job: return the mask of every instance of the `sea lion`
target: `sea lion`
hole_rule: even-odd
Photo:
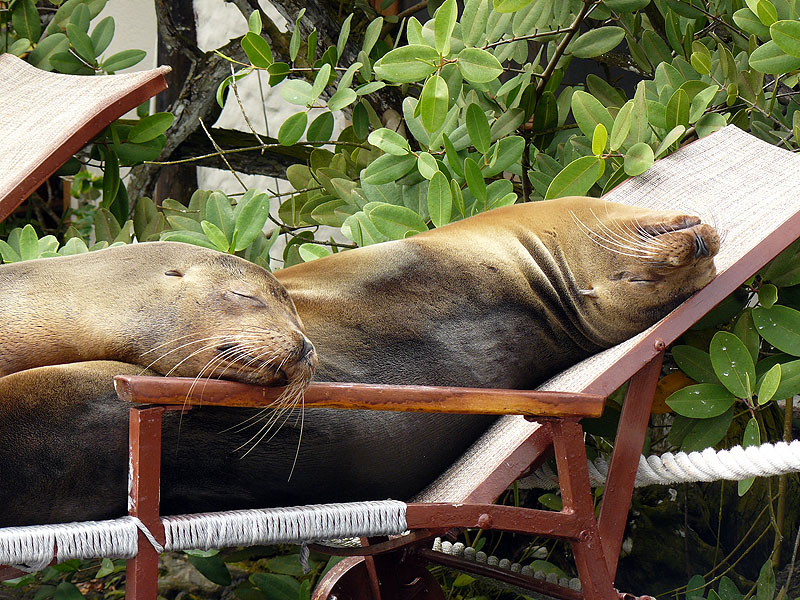
[[[127,245],[90,253],[0,265],[0,341],[0,376],[40,366],[103,359],[142,365],[162,374],[221,377],[266,385],[289,382],[303,388],[310,379],[317,356],[312,345],[303,333],[300,319],[285,289],[265,270],[245,260],[203,248],[165,242]]]
[[[529,388],[560,370],[647,327],[713,278],[719,239],[713,228],[693,216],[639,209],[588,198],[568,198],[499,209],[399,241],[352,250],[277,272],[275,277],[288,290],[320,358],[316,379],[326,380]],[[489,420],[479,417],[314,409],[305,411],[302,425],[291,419],[242,459],[236,449],[252,438],[252,431],[223,430],[247,420],[246,411],[200,408],[185,415],[178,435],[178,415],[169,415],[164,438],[162,501],[164,513],[393,497],[409,498],[458,456],[486,427]],[[123,444],[127,413],[110,388],[86,382],[86,376],[68,368],[46,367],[36,372],[37,383],[31,387],[31,370],[0,379],[0,430],[10,404],[24,401],[23,389],[46,389],[49,379],[58,380],[76,396],[90,398],[85,409],[55,411],[44,426],[36,420],[36,411],[25,411],[15,419],[45,437],[48,426],[68,437],[71,420],[85,422],[103,414],[103,430]],[[119,480],[120,492],[99,494],[92,506],[68,504],[56,519],[113,517],[124,512],[124,482]],[[109,479],[125,471],[127,453],[115,450],[105,458]],[[21,507],[14,523],[42,522],[35,512]],[[72,459],[81,462],[81,447],[96,447],[96,439],[76,440]],[[13,458],[13,451],[0,446],[0,470]],[[94,363],[89,369],[113,371],[115,367]],[[0,500],[0,516],[10,501]]]

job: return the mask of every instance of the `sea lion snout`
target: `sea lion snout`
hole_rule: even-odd
[[[719,235],[712,226],[704,223],[699,223],[684,229],[679,229],[661,234],[654,238],[654,246],[663,248],[664,258],[664,263],[672,267],[691,265],[700,260],[713,258],[718,253],[720,245]]]

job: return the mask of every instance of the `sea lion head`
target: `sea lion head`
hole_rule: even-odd
[[[557,228],[558,247],[564,254],[576,286],[582,313],[613,343],[617,343],[643,330],[660,319],[713,279],[716,273],[714,258],[719,249],[720,239],[714,228],[697,217],[679,212],[652,210],[589,198],[565,198],[558,201],[561,220],[570,221]]]
[[[151,346],[138,348],[147,366],[165,375],[222,378],[264,385],[297,384],[305,387],[310,380],[317,362],[316,350],[304,333],[301,320],[287,291],[267,270],[238,257],[188,245],[165,242],[141,244],[118,248],[142,254],[142,287],[153,291],[144,300],[143,309],[149,313]]]
[[[120,246],[78,255],[18,262],[0,267],[0,336],[4,341],[4,350],[0,358],[0,375],[40,366],[92,360],[116,360],[147,367],[165,375],[222,378],[263,385],[289,384],[302,390],[310,380],[317,360],[315,348],[303,333],[303,325],[286,290],[268,271],[239,257],[188,244],[169,242],[151,242]]]

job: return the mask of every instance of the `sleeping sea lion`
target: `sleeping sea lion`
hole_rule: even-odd
[[[275,276],[289,292],[319,356],[318,380],[530,388],[557,372],[646,328],[712,279],[719,239],[713,228],[688,215],[639,209],[589,198],[566,198],[498,209],[403,240],[356,249],[279,271]],[[302,424],[293,418],[242,457],[236,450],[253,438],[253,429],[236,430],[251,414],[243,410],[199,408],[181,417],[171,413],[165,425],[162,476],[163,514],[365,499],[410,497],[444,469],[487,427],[490,418],[318,409],[306,410]],[[70,460],[80,465],[96,454],[97,440],[70,434],[71,423],[97,421],[109,450],[100,476],[114,481],[90,502],[65,499],[59,511],[50,510],[46,518],[58,521],[119,516],[125,512],[124,476],[128,453],[116,449],[125,443],[128,409],[117,400],[108,376],[107,388],[71,367],[45,367],[0,378],[0,432],[14,425],[24,432],[14,447],[0,446],[0,470],[19,459],[19,450],[30,438],[72,437]],[[39,390],[50,406],[58,402],[44,391],[54,380],[82,402],[38,420],[36,407],[11,414],[9,406],[35,402],[23,390]],[[6,524],[42,522],[41,515],[22,506],[10,521],[3,509],[26,492],[21,488],[0,495],[0,518]],[[109,375],[120,367],[107,363],[93,363],[86,367]],[[102,302],[97,314],[110,315],[114,305]],[[47,464],[47,450],[36,457],[35,465]],[[287,480],[299,446],[292,478]],[[34,357],[40,349],[27,346]]]

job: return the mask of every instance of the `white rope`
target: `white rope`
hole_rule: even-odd
[[[225,512],[166,517],[162,518],[167,543],[162,547],[138,518],[128,516],[106,521],[0,528],[0,564],[11,565],[25,571],[43,570],[56,556],[56,563],[75,558],[132,558],[139,552],[137,531],[141,530],[157,551],[174,550],[205,549],[263,544],[296,543],[361,536],[395,535],[407,531],[405,502],[381,501]]]
[[[800,471],[800,441],[768,443],[746,448],[736,446],[728,450],[715,451],[712,447],[699,452],[683,453],[666,453],[660,456],[640,457],[635,483],[637,487],[656,484],[665,485],[685,482],[725,480],[741,480],[753,477],[778,475]],[[519,488],[551,489],[558,487],[557,475],[548,464],[544,464],[531,475],[519,480]],[[594,487],[604,486],[609,469],[608,462],[603,458],[588,462],[590,483]]]
[[[129,559],[135,556],[138,550],[137,541],[137,527],[132,517],[124,517],[115,520],[4,528],[0,530],[0,564],[8,564],[25,571],[37,571],[43,569],[53,561],[54,555],[57,563],[76,558],[101,557]]]
[[[40,570],[50,563],[57,548],[56,561],[91,557],[131,558],[137,554],[137,530],[141,530],[158,551],[171,550],[205,549],[262,544],[297,543],[363,536],[393,535],[402,533],[407,529],[404,502],[381,501],[211,513],[163,518],[166,542],[162,548],[137,518],[127,517],[106,521],[6,528],[0,530],[0,564],[10,564],[25,570]],[[716,452],[712,447],[701,452],[665,454],[660,457],[640,457],[635,486],[724,479],[735,480],[800,471],[800,440],[788,444],[783,442],[746,448],[736,447]],[[544,465],[532,475],[520,480],[520,488],[552,488],[558,486],[557,477],[550,467]],[[608,462],[600,459],[588,463],[591,483],[595,486],[604,485],[608,470]]]
[[[389,501],[319,505],[311,505],[301,507],[235,511],[168,517],[163,517],[166,537],[165,550],[204,549],[234,546],[250,546],[260,544],[296,543],[351,537],[401,534],[407,529],[405,516],[406,510],[405,502]]]

